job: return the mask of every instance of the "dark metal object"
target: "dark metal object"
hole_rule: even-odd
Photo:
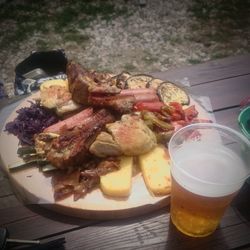
[[[47,240],[40,241],[42,240],[28,240],[16,239],[12,239],[8,238],[9,234],[7,228],[0,228],[0,249],[3,250],[7,248],[7,249],[11,249],[11,247],[17,247],[18,245],[18,249],[28,250],[49,249],[59,249],[59,247],[63,245],[66,242],[64,237],[59,238],[51,240],[45,241]]]
[[[32,52],[30,56],[29,56],[15,67],[15,94],[20,95],[35,90],[40,86],[36,84],[36,81],[42,78],[47,77],[51,77],[55,76],[59,74],[65,74],[66,71],[67,59],[63,50],[52,50],[50,51]]]

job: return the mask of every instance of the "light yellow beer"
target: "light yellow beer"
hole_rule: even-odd
[[[250,173],[250,143],[237,132],[223,126],[218,125],[200,124],[195,124],[178,131],[171,139],[169,145],[169,151],[171,159],[171,173],[172,181],[170,211],[171,219],[176,228],[187,235],[195,237],[204,237],[214,232],[218,226],[223,215],[226,209]],[[191,136],[195,130],[196,137]]]
[[[172,176],[171,206],[171,219],[174,225],[182,232],[187,235],[195,237],[199,237],[206,236],[214,232],[218,225],[223,214],[233,198],[235,194],[234,193],[226,196],[220,197],[208,197],[195,194],[185,189],[177,183],[175,179]]]

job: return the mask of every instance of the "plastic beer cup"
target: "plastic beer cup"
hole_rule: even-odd
[[[206,236],[215,231],[226,209],[245,181],[250,174],[250,143],[244,136],[228,127],[212,123],[200,123],[190,125],[183,128],[176,132],[172,137],[168,146],[171,159],[171,172],[172,184],[170,208],[171,219],[176,228],[187,235],[195,237],[201,237]]]

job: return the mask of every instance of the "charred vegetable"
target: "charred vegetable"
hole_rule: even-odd
[[[148,82],[146,87],[149,88],[157,89],[160,85],[160,84],[164,82],[164,81],[160,79],[155,78],[153,79]]]
[[[168,104],[170,102],[178,102],[182,104],[183,105],[188,105],[190,100],[189,101],[189,97],[185,91],[179,87],[172,83],[168,82],[164,82],[162,83],[161,83],[157,90],[158,92],[159,98],[166,104]]]
[[[138,74],[140,75],[135,75],[128,78],[126,82],[126,88],[130,89],[145,88],[147,87],[148,82],[152,80],[153,78],[152,76],[143,74]]]
[[[125,72],[125,71],[123,72],[118,75],[114,76],[114,77],[116,80],[116,86],[121,89],[125,89],[126,85],[126,82],[129,77],[131,77],[131,74],[129,72]]]

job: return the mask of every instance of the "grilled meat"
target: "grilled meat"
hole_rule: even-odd
[[[69,89],[72,95],[72,99],[76,102],[84,105],[88,104],[88,97],[89,93],[88,89],[91,84],[94,84],[94,81],[90,72],[85,69],[80,65],[72,61],[67,64],[66,71],[66,72],[68,79],[69,85]]]
[[[54,196],[55,200],[60,200],[72,195],[73,193],[75,201],[84,196],[89,192],[99,185],[100,181],[100,176],[104,175],[111,172],[120,169],[120,161],[116,158],[109,158],[101,161],[99,160],[91,160],[85,164],[84,169],[77,168],[70,172],[64,170],[62,171],[58,171],[52,178],[52,183],[54,191]]]
[[[115,121],[117,122],[107,124],[106,128],[108,132],[103,132],[98,135],[95,140],[90,147],[90,151],[95,155],[100,156],[98,157],[111,156],[124,155],[133,156],[142,154],[146,153],[152,149],[156,146],[156,136],[138,116],[134,115],[123,115],[120,121]]]
[[[156,139],[155,134],[151,131],[140,117],[135,115],[123,115],[120,121],[117,121],[113,123],[107,124],[106,127],[109,133],[111,133],[113,137],[116,142],[121,148],[124,155],[138,155],[143,154],[148,152],[156,146]]]
[[[63,169],[76,166],[79,166],[85,162],[89,158],[90,154],[88,149],[90,145],[98,133],[106,123],[114,122],[114,118],[107,110],[103,109],[94,114],[92,117],[87,118],[83,124],[82,123],[80,127],[76,127],[71,130],[66,132],[53,140],[51,144],[50,150],[46,156],[48,160],[53,165],[58,168]]]
[[[69,89],[72,94],[72,98],[75,102],[86,105],[88,104],[88,97],[90,93],[99,94],[116,94],[120,92],[120,89],[116,85],[116,81],[112,74],[106,73],[101,73],[94,71],[92,71],[85,69],[80,65],[72,61],[67,64],[66,74],[68,75]]]
[[[102,97],[96,96],[90,96],[89,99],[89,103],[90,103],[94,106],[98,107],[102,107],[109,108],[123,114],[131,112],[136,101],[135,97],[133,96],[124,96],[117,95],[113,96],[106,96]]]
[[[45,129],[44,132],[56,133],[60,134],[63,131],[71,129],[76,126],[78,125],[79,126],[83,123],[85,123],[85,120],[90,117],[91,117],[93,113],[93,109],[92,108],[88,108],[68,118],[50,126]]]

